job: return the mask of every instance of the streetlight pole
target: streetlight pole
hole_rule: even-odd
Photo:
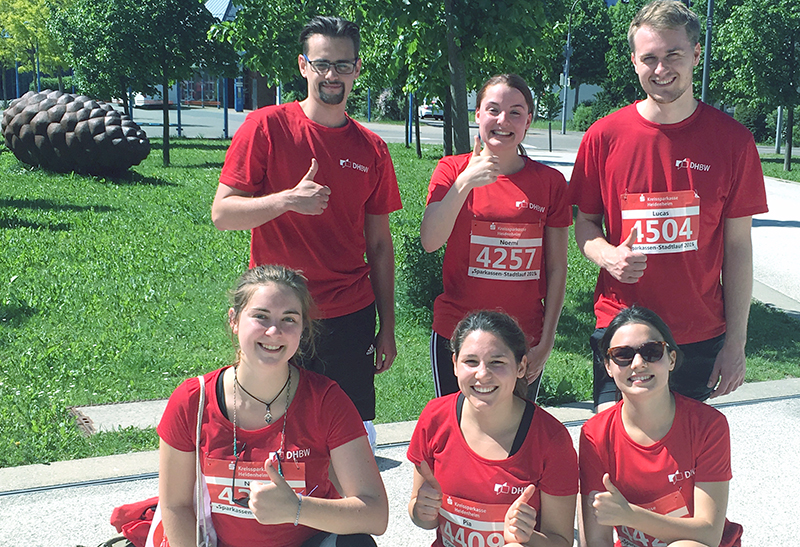
[[[562,124],[561,133],[562,135],[566,133],[566,126],[567,104],[569,84],[569,74],[571,51],[571,20],[573,12],[579,0],[575,0],[570,9],[568,19],[568,28],[567,41],[564,52],[565,58],[563,80],[563,93],[562,116]]]

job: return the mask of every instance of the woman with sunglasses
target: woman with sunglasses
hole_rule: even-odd
[[[312,334],[310,311],[313,305],[303,276],[285,267],[264,265],[245,272],[233,293],[228,320],[239,347],[236,363],[205,375],[205,401],[199,446],[202,472],[211,504],[211,515],[219,547],[318,546],[358,547],[376,545],[368,534],[383,534],[388,523],[388,504],[384,488],[357,409],[336,383],[320,375],[294,366],[293,359],[302,339]],[[165,532],[171,547],[195,546],[195,518],[193,504],[196,452],[196,427],[201,384],[194,377],[180,385],[171,396],[157,431],[160,437],[159,498]],[[329,468],[336,474],[336,487],[329,477]]]
[[[583,530],[587,547],[612,547],[614,527],[619,538],[616,545],[642,547],[698,547],[739,546],[742,527],[725,519],[731,475],[730,431],[725,417],[714,408],[670,391],[670,374],[681,365],[682,355],[668,327],[657,314],[645,308],[634,307],[621,311],[609,325],[600,343],[607,372],[614,380],[622,398],[617,404],[593,417],[582,426],[579,451]]]
[[[565,297],[568,232],[572,219],[572,210],[566,198],[567,184],[562,174],[553,168],[527,158],[521,144],[531,123],[534,106],[532,95],[525,81],[517,74],[501,74],[488,79],[477,94],[475,118],[479,126],[472,153],[445,157],[438,164],[431,178],[425,211],[420,229],[421,241],[426,251],[433,252],[446,244],[443,266],[443,293],[435,299],[430,352],[436,397],[458,392],[459,388],[453,372],[449,338],[460,319],[476,309],[499,309],[517,319],[526,336],[528,345],[526,379],[529,385],[528,397],[534,401],[538,388],[538,378],[553,348],[556,328]]]

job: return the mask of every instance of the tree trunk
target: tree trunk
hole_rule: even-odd
[[[8,96],[7,89],[7,83],[6,68],[4,67],[0,67],[0,69],[2,72],[2,84],[3,94],[2,98],[3,100],[7,100]]]
[[[63,80],[63,69],[59,65],[57,79],[58,77],[58,89],[61,93],[62,92],[64,91]]]
[[[790,105],[787,109],[786,136],[786,142],[784,162],[784,171],[791,171],[791,166],[793,139],[793,133],[794,113],[795,105]]]
[[[580,82],[576,82],[576,84],[574,88],[575,92],[573,106],[572,111],[575,112],[577,107],[579,103],[579,100]]]
[[[448,86],[444,92],[445,100],[443,114],[443,155],[448,156],[453,154],[452,111],[452,100],[450,88]]]
[[[130,102],[127,90],[126,79],[120,75],[120,96],[122,99],[123,106],[123,110],[124,114],[130,116],[129,105]]]
[[[170,165],[169,134],[169,103],[168,99],[169,93],[168,83],[169,83],[167,72],[165,68],[162,68],[162,92],[163,132],[163,146],[162,150],[163,166],[168,168]]]
[[[447,31],[448,61],[450,76],[450,84],[453,101],[452,109],[453,117],[453,129],[455,153],[460,154],[469,152],[471,148],[469,136],[469,120],[468,116],[465,69],[460,48],[456,43],[455,28],[455,16],[453,12],[452,0],[445,0],[445,14]]]

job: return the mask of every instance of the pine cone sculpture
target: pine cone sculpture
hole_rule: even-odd
[[[116,174],[138,164],[150,153],[150,143],[144,131],[127,116],[119,113],[109,104],[82,95],[78,96],[58,91],[46,90],[40,93],[29,92],[12,102],[9,108],[4,111],[1,126],[6,145],[21,162],[58,172],[76,172],[100,175]]]

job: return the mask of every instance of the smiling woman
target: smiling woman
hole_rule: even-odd
[[[657,314],[645,308],[633,307],[623,310],[612,320],[599,344],[607,372],[613,379],[621,395],[621,402],[586,422],[582,428],[580,442],[580,461],[583,533],[588,547],[612,547],[614,527],[623,544],[665,545],[684,540],[710,546],[739,546],[742,527],[725,519],[731,470],[728,423],[720,412],[704,403],[671,392],[669,386],[670,374],[681,364],[682,356],[669,328]]]
[[[437,530],[434,547],[460,543],[472,545],[532,545],[554,547],[569,547],[573,541],[572,528],[577,487],[577,462],[570,436],[563,425],[542,409],[518,394],[526,390],[526,382],[516,391],[517,381],[524,379],[527,357],[525,335],[512,318],[499,312],[481,311],[469,315],[458,324],[452,338],[453,362],[460,392],[432,400],[421,414],[408,449],[408,457],[416,466],[409,509],[410,518],[419,527]]]
[[[243,274],[232,295],[228,321],[239,348],[237,363],[202,376],[208,403],[199,410],[202,417],[200,440],[195,439],[195,419],[200,399],[200,387],[194,378],[183,383],[173,392],[157,430],[161,438],[159,492],[164,529],[172,545],[194,545],[195,521],[193,502],[196,448],[200,449],[199,460],[211,503],[212,523],[221,544],[233,546],[256,545],[315,545],[332,535],[339,546],[375,545],[368,535],[384,533],[389,515],[386,494],[358,412],[338,385],[325,377],[300,368],[293,362],[302,338],[312,335],[312,301],[303,276],[283,266],[262,265]],[[336,474],[340,488],[338,492],[329,478],[329,468]]]
[[[458,386],[450,365],[452,353],[446,342],[459,320],[474,309],[500,309],[516,318],[522,327],[529,347],[525,376],[529,385],[528,398],[535,400],[538,390],[538,378],[553,348],[557,322],[563,304],[566,284],[568,228],[573,218],[566,199],[566,181],[558,171],[527,158],[521,145],[532,119],[533,99],[525,80],[514,74],[503,74],[488,79],[477,95],[475,118],[480,128],[472,153],[442,158],[431,178],[426,208],[420,228],[421,242],[426,251],[434,252],[446,243],[443,270],[444,292],[435,300],[431,347],[431,359],[437,396],[457,392]]]

